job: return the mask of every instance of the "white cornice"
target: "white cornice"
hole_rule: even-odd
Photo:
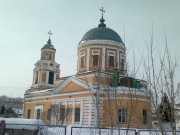
[[[84,45],[88,45],[97,44],[103,44],[112,45],[116,47],[121,47],[125,49],[126,49],[125,45],[123,43],[115,42],[117,41],[105,40],[89,40],[85,41],[81,41],[78,46],[78,48]]]

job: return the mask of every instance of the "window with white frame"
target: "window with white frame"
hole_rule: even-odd
[[[108,51],[108,66],[114,67],[115,65],[115,52],[113,51]]]
[[[80,59],[80,64],[81,68],[84,68],[86,65],[85,61],[86,63],[85,56],[85,51],[81,51],[80,53],[81,61]]]
[[[121,108],[117,110],[117,115],[118,113],[117,117],[118,115],[117,120],[118,118],[118,123],[126,123],[126,118],[127,120],[126,116],[127,118],[126,114],[127,116],[127,110],[125,108]]]
[[[36,119],[41,119],[43,110],[43,105],[36,105],[35,108],[35,115]]]
[[[100,51],[98,50],[93,50],[92,53],[92,65],[95,66],[99,66],[99,65]]]

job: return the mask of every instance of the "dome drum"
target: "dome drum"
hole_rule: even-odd
[[[78,48],[78,73],[84,72],[95,71],[103,71],[113,73],[115,68],[120,70],[124,70],[125,52],[126,49],[124,44],[120,36],[115,31],[111,29],[106,27],[104,23],[105,19],[104,21],[103,16],[100,20],[101,23],[97,27],[90,30],[85,34],[79,43]]]

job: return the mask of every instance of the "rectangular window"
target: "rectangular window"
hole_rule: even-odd
[[[48,83],[50,84],[54,84],[54,72],[49,72],[49,79]]]
[[[80,108],[75,108],[75,122],[80,122]]]
[[[64,121],[65,119],[65,108],[61,108],[60,111],[60,121]]]
[[[40,119],[41,115],[41,109],[37,109],[36,112],[36,119]]]
[[[143,124],[147,124],[147,110],[143,109]]]
[[[118,123],[126,123],[126,109],[118,109]]]
[[[85,66],[85,56],[82,56],[81,59],[81,68],[84,68]]]
[[[51,120],[51,109],[48,109],[47,120]]]
[[[93,62],[93,66],[98,66],[99,64],[99,55],[93,55],[92,58]]]
[[[114,56],[109,56],[109,66],[115,67],[114,66]]]
[[[27,114],[27,119],[30,119],[31,111],[29,108]]]

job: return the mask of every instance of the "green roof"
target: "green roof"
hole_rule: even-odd
[[[46,49],[51,49],[56,51],[56,50],[52,44],[51,45],[51,40],[49,39],[47,43],[47,44],[44,45],[41,49],[41,50]]]
[[[121,38],[118,33],[111,29],[106,27],[106,25],[104,23],[105,20],[102,17],[100,20],[101,23],[98,26],[98,27],[92,29],[87,32],[83,37],[81,41],[94,40],[108,40],[115,41],[121,43],[123,43],[124,44]]]

